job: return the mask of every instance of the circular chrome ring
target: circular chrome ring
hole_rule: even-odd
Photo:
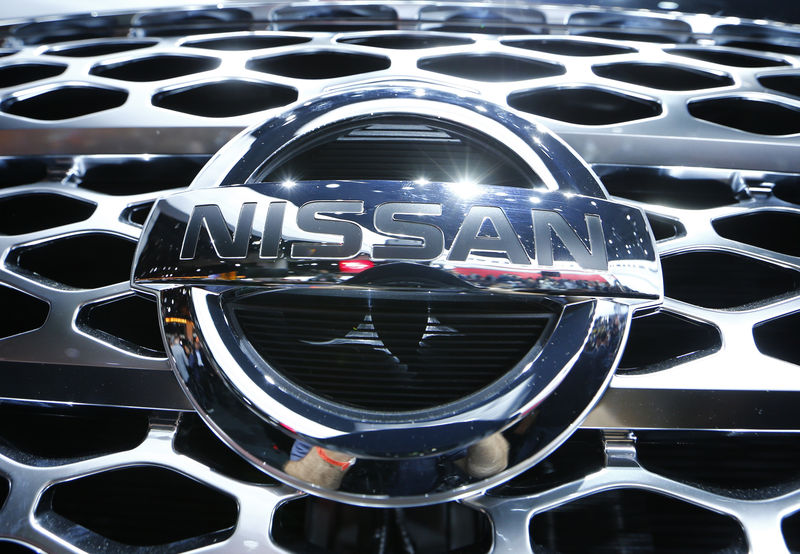
[[[632,308],[659,304],[662,295],[660,268],[646,221],[641,211],[609,201],[596,177],[571,149],[544,128],[490,103],[439,89],[404,86],[380,86],[337,92],[306,103],[239,135],[209,162],[186,193],[158,201],[144,230],[133,275],[134,285],[159,290],[163,327],[179,380],[201,416],[232,448],[270,474],[310,492],[350,503],[376,505],[413,505],[461,497],[503,482],[545,457],[576,428],[606,388],[623,346]],[[262,284],[242,270],[242,282],[225,282],[197,279],[187,273],[181,279],[163,270],[177,258],[179,243],[165,234],[163,228],[182,235],[194,206],[243,200],[275,199],[259,179],[313,137],[338,124],[403,113],[457,125],[505,145],[543,180],[542,201],[553,211],[566,213],[568,204],[606,209],[614,236],[627,234],[626,220],[644,232],[627,233],[642,259],[614,259],[607,264],[631,273],[642,295],[586,294],[576,298],[565,291],[537,295],[560,310],[555,322],[524,359],[475,399],[417,413],[375,414],[323,401],[292,383],[256,356],[235,330],[224,305],[227,297],[242,286],[278,289],[303,285],[278,279]],[[293,477],[284,471],[294,440],[357,456],[359,461],[336,491]],[[508,445],[508,462],[492,475],[469,476],[453,462],[474,444],[499,433]],[[407,479],[408,463],[429,465],[438,475],[434,483],[422,486]],[[501,294],[525,294],[519,290],[493,290]],[[203,267],[191,267],[202,276]],[[150,275],[161,270],[160,280]]]
[[[527,120],[502,107],[480,99],[438,88],[402,85],[393,87],[381,85],[362,87],[353,90],[332,93],[302,104],[258,126],[249,128],[235,137],[215,155],[193,181],[191,189],[209,188],[252,182],[256,175],[262,174],[284,154],[310,135],[318,132],[325,126],[382,115],[397,114],[420,115],[451,122],[493,138],[518,155],[544,182],[548,189],[606,199],[605,190],[589,168],[571,148],[541,125]]]

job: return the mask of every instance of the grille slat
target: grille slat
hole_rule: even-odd
[[[383,298],[374,290],[372,298],[356,293],[333,296],[273,293],[253,295],[233,302],[232,313],[256,352],[275,370],[303,389],[338,403],[378,411],[403,411],[429,408],[457,400],[486,387],[510,370],[530,351],[542,334],[552,314],[540,305],[515,299],[469,297],[441,294],[430,300],[421,300],[411,292],[399,298]]]

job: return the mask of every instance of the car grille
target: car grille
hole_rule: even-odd
[[[323,2],[82,16],[11,22],[4,26],[0,65],[0,361],[0,538],[8,549],[29,545],[50,552],[157,549],[176,552],[204,546],[234,552],[257,549],[368,551],[470,552],[710,550],[772,552],[800,549],[800,489],[797,484],[800,298],[800,155],[800,31],[792,26],[719,17],[584,8],[408,3]],[[352,507],[304,496],[254,470],[220,443],[193,414],[166,363],[153,299],[131,291],[128,281],[133,250],[150,207],[159,195],[185,187],[214,152],[243,127],[265,119],[290,104],[334,89],[389,80],[420,80],[477,94],[546,124],[593,166],[611,195],[645,209],[659,243],[667,297],[660,312],[636,316],[618,373],[605,397],[576,434],[546,460],[503,486],[457,503],[399,510]]]

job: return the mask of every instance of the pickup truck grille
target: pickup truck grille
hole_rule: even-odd
[[[157,548],[176,552],[205,546],[235,552],[248,548],[349,551],[460,551],[664,551],[684,549],[771,552],[800,549],[800,489],[797,485],[800,295],[800,30],[793,26],[705,16],[563,7],[526,8],[471,4],[378,4],[321,2],[55,18],[5,24],[0,67],[0,425],[0,548],[23,544],[54,552]],[[423,81],[479,94],[549,126],[591,164],[611,195],[645,209],[659,243],[667,296],[660,313],[637,316],[619,369],[606,396],[575,435],[545,461],[497,489],[458,503],[396,510],[350,507],[304,496],[271,480],[228,451],[193,415],[168,366],[159,333],[154,299],[132,292],[128,280],[134,248],[151,205],[161,194],[186,187],[210,156],[240,129],[327,90],[388,80]]]

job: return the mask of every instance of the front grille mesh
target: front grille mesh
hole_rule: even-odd
[[[207,159],[239,129],[332,88],[387,79],[416,79],[464,89],[546,123],[593,165],[612,195],[644,208],[653,223],[671,292],[660,313],[634,319],[630,344],[610,391],[797,391],[800,259],[792,238],[800,213],[800,124],[797,80],[800,31],[790,26],[707,17],[556,7],[495,9],[484,4],[321,4],[154,12],[16,23],[4,27],[0,66],[0,306],[17,317],[0,320],[1,395],[56,401],[65,389],[77,405],[102,392],[113,406],[145,406],[131,422],[128,409],[118,408],[77,420],[81,436],[99,439],[69,443],[69,432],[35,420],[34,414],[64,413],[49,406],[1,417],[0,434],[0,550],[24,543],[49,552],[124,551],[158,546],[158,551],[279,549],[354,551],[363,537],[388,537],[389,544],[402,544],[395,518],[385,527],[386,511],[350,508],[307,499],[246,466],[161,389],[174,384],[160,346],[153,300],[132,293],[124,269],[131,254],[122,247],[118,265],[96,244],[133,244],[152,203],[163,192],[184,188]],[[678,431],[619,433],[582,431],[535,468],[503,487],[436,511],[404,514],[417,551],[502,551],[622,549],[644,552],[711,547],[730,551],[777,552],[800,549],[800,505],[792,436],[731,433],[717,449],[719,434]],[[174,524],[186,533],[155,529],[148,544],[116,532],[126,525],[147,527],[146,506],[161,503],[187,515]],[[143,486],[126,488],[126,500],[104,510],[83,510],[75,494],[102,506],[102,492],[125,467],[127,484],[143,478]],[[31,261],[44,249],[81,262],[46,268]],[[179,489],[196,503],[176,505],[159,495]],[[605,517],[604,535],[573,532]],[[193,516],[205,498],[218,503],[221,511]],[[327,523],[329,532],[296,522],[302,516]],[[705,522],[702,534],[684,533],[688,520]],[[746,405],[735,412],[754,415],[771,407]],[[720,276],[718,260],[733,261],[729,273]],[[778,275],[761,286],[751,284],[766,273]],[[448,521],[432,531],[424,526],[437,518]],[[594,413],[586,426],[609,421]],[[163,487],[144,486],[155,473]],[[129,437],[110,444],[108,435]],[[147,397],[131,395],[145,386]]]
[[[112,365],[160,370],[168,370],[158,330],[155,302],[135,295],[127,284],[136,242],[142,227],[130,219],[139,207],[148,205],[165,191],[188,184],[207,158],[194,156],[62,157],[51,156],[42,158],[0,158],[0,214],[5,215],[0,226],[0,247],[5,253],[0,273],[0,293],[10,298],[9,308],[24,308],[24,317],[6,317],[2,327],[0,355],[6,361],[59,364]],[[101,323],[93,307],[101,305],[113,313]],[[125,303],[133,303],[134,310],[119,310]]]
[[[796,30],[775,25],[727,25],[726,20],[695,16],[609,14],[599,11],[572,13],[567,9],[505,9],[447,6],[432,10],[420,5],[386,6],[351,5],[339,11],[325,7],[310,17],[306,7],[275,7],[152,13],[156,21],[133,14],[5,26],[7,50],[0,64],[0,80],[7,75],[0,103],[0,123],[4,129],[48,129],[54,120],[85,131],[80,139],[70,136],[77,151],[109,153],[102,130],[128,126],[144,130],[135,140],[150,152],[214,152],[234,131],[285,106],[357,80],[418,79],[455,86],[548,119],[548,124],[591,162],[647,164],[650,151],[658,147],[664,154],[660,164],[762,169],[764,156],[774,158],[775,170],[800,170],[795,157],[777,155],[769,149],[778,143],[797,146],[799,126],[795,69],[799,66],[789,46],[800,44]],[[31,153],[30,148],[44,148],[7,136],[5,152]],[[713,145],[721,140],[729,141],[727,151]],[[756,146],[746,133],[763,136]],[[175,129],[175,134],[156,133],[156,129]],[[746,48],[739,47],[742,38],[750,38]],[[178,130],[193,127],[190,136]],[[235,13],[230,21],[220,13]],[[704,157],[695,159],[700,146]]]
[[[398,552],[406,539],[417,545],[417,552],[486,552],[489,544],[514,552],[530,552],[545,548],[561,552],[632,550],[636,552],[692,551],[781,552],[784,531],[788,545],[796,545],[797,527],[795,512],[800,507],[795,460],[798,440],[794,435],[704,434],[671,431],[632,434],[581,430],[544,462],[487,495],[431,508],[381,509],[351,507],[308,497],[264,477],[219,443],[194,415],[97,408],[56,412],[43,419],[41,410],[0,407],[3,417],[16,416],[19,423],[0,426],[0,466],[13,485],[8,489],[0,474],[0,493],[6,496],[0,523],[1,535],[53,552],[131,551],[149,546],[162,551],[178,552],[205,546],[232,552],[248,545],[270,550],[351,552],[375,549],[382,541]],[[98,453],[96,438],[114,428],[114,442]],[[150,519],[159,513],[163,518],[155,526]],[[35,526],[29,523],[28,513],[35,514]],[[575,533],[576,526],[593,532]],[[265,515],[276,516],[265,526]]]

